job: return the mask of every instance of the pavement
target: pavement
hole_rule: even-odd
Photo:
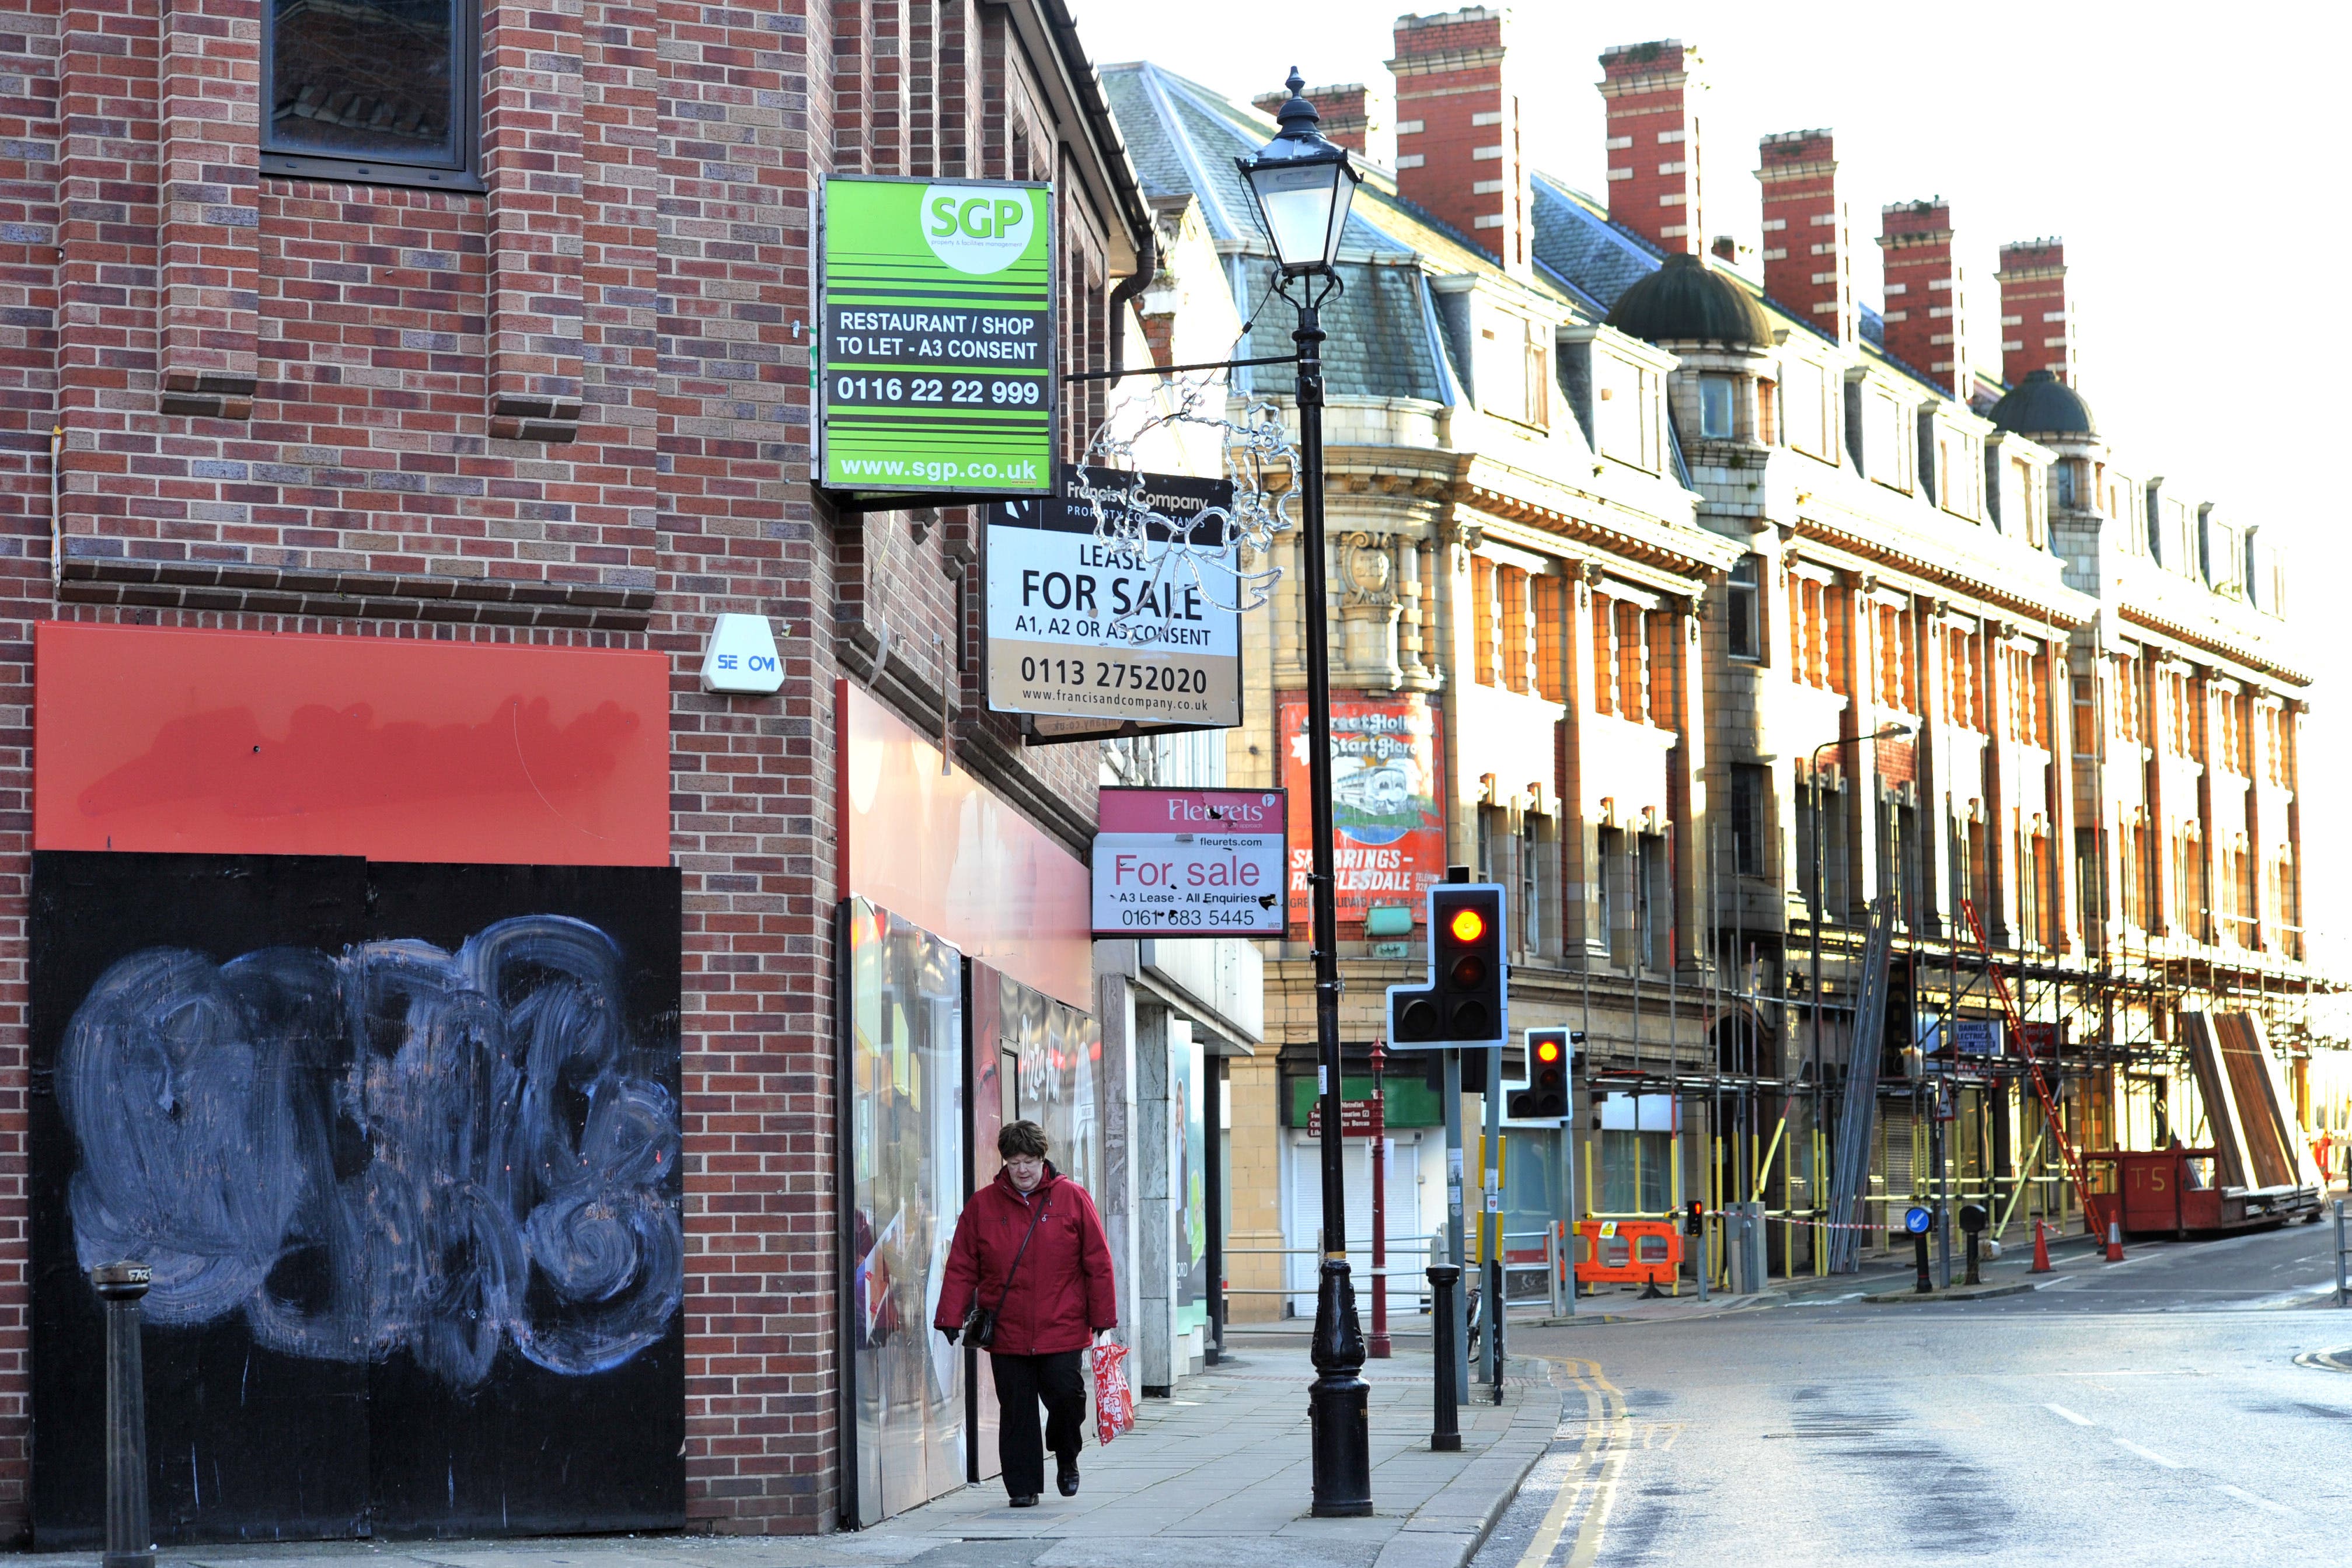
[[[1259,1333],[1232,1330],[1223,1364],[1177,1384],[1172,1398],[1139,1400],[1137,1427],[1105,1448],[1088,1440],[1076,1499],[1048,1492],[1036,1509],[1013,1510],[996,1480],[960,1489],[863,1531],[800,1538],[678,1535],[456,1542],[364,1542],[205,1546],[159,1552],[162,1567],[266,1563],[272,1568],[1461,1568],[1504,1511],[1529,1466],[1556,1438],[1562,1416],[1561,1388],[1549,1362],[1515,1358],[1507,1364],[1500,1405],[1479,1385],[1460,1413],[1461,1452],[1431,1453],[1433,1371],[1426,1349],[1402,1343],[1393,1357],[1367,1363],[1374,1509],[1370,1518],[1313,1519],[1307,1392],[1313,1376],[1302,1323]],[[47,1554],[61,1568],[85,1568],[96,1554]]]

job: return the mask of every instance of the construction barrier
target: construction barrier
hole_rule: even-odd
[[[1576,1227],[1581,1243],[1574,1270],[1579,1282],[1644,1283],[1671,1286],[1677,1280],[1684,1255],[1683,1239],[1676,1222],[1666,1220],[1585,1220]]]

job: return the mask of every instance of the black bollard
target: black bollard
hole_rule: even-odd
[[[1921,1232],[1914,1234],[1916,1273],[1916,1294],[1929,1294],[1933,1292],[1927,1233]]]
[[[1962,1207],[1959,1212],[1959,1221],[1965,1236],[1965,1283],[1971,1286],[1980,1284],[1980,1238],[1989,1222],[1989,1212],[1984,1206],[1971,1203]]]
[[[1492,1403],[1498,1406],[1503,1402],[1504,1369],[1507,1357],[1505,1340],[1505,1274],[1498,1239],[1496,1246],[1497,1256],[1488,1263],[1488,1300],[1490,1306],[1488,1316],[1490,1385]]]
[[[106,1322],[106,1466],[105,1547],[102,1568],[154,1568],[147,1484],[148,1475],[141,1334],[141,1300],[148,1291],[152,1271],[144,1264],[120,1261],[93,1269],[91,1282],[103,1301]]]
[[[1429,1267],[1425,1272],[1432,1286],[1433,1343],[1434,1360],[1434,1421],[1431,1441],[1431,1451],[1460,1451],[1462,1445],[1459,1425],[1460,1391],[1456,1385],[1456,1356],[1453,1293],[1460,1280],[1461,1269],[1448,1265]]]

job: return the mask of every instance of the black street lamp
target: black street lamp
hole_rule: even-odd
[[[1823,1133],[1823,1070],[1821,1036],[1822,979],[1822,862],[1825,830],[1821,809],[1820,764],[1822,754],[1852,742],[1857,745],[1882,739],[1908,737],[1915,732],[1910,725],[1897,722],[1866,737],[1835,738],[1812,749],[1807,781],[1812,830],[1809,906],[1811,956],[1811,1066],[1813,1133],[1818,1136]],[[1816,1189],[1822,1177],[1817,1170],[1811,1178]],[[1820,1232],[1815,1231],[1814,1246],[1821,1246]]]
[[[1298,411],[1312,852],[1310,887],[1321,1109],[1322,1247],[1312,1357],[1318,1375],[1310,1389],[1314,1516],[1369,1516],[1371,1512],[1367,1384],[1360,1376],[1366,1355],[1348,1262],[1343,1182],[1342,1076],[1334,856],[1325,538],[1319,307],[1341,287],[1334,264],[1354,190],[1360,178],[1345,150],[1319,134],[1318,111],[1301,95],[1305,82],[1295,68],[1286,84],[1291,95],[1276,113],[1281,131],[1254,156],[1237,159],[1280,268],[1278,288],[1297,307],[1296,398]]]

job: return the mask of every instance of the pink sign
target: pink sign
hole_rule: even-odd
[[[1283,894],[1286,815],[1284,791],[1171,789],[1106,788],[1100,793],[1098,833],[1093,854],[1093,928],[1097,936],[1282,936],[1286,927]]]

